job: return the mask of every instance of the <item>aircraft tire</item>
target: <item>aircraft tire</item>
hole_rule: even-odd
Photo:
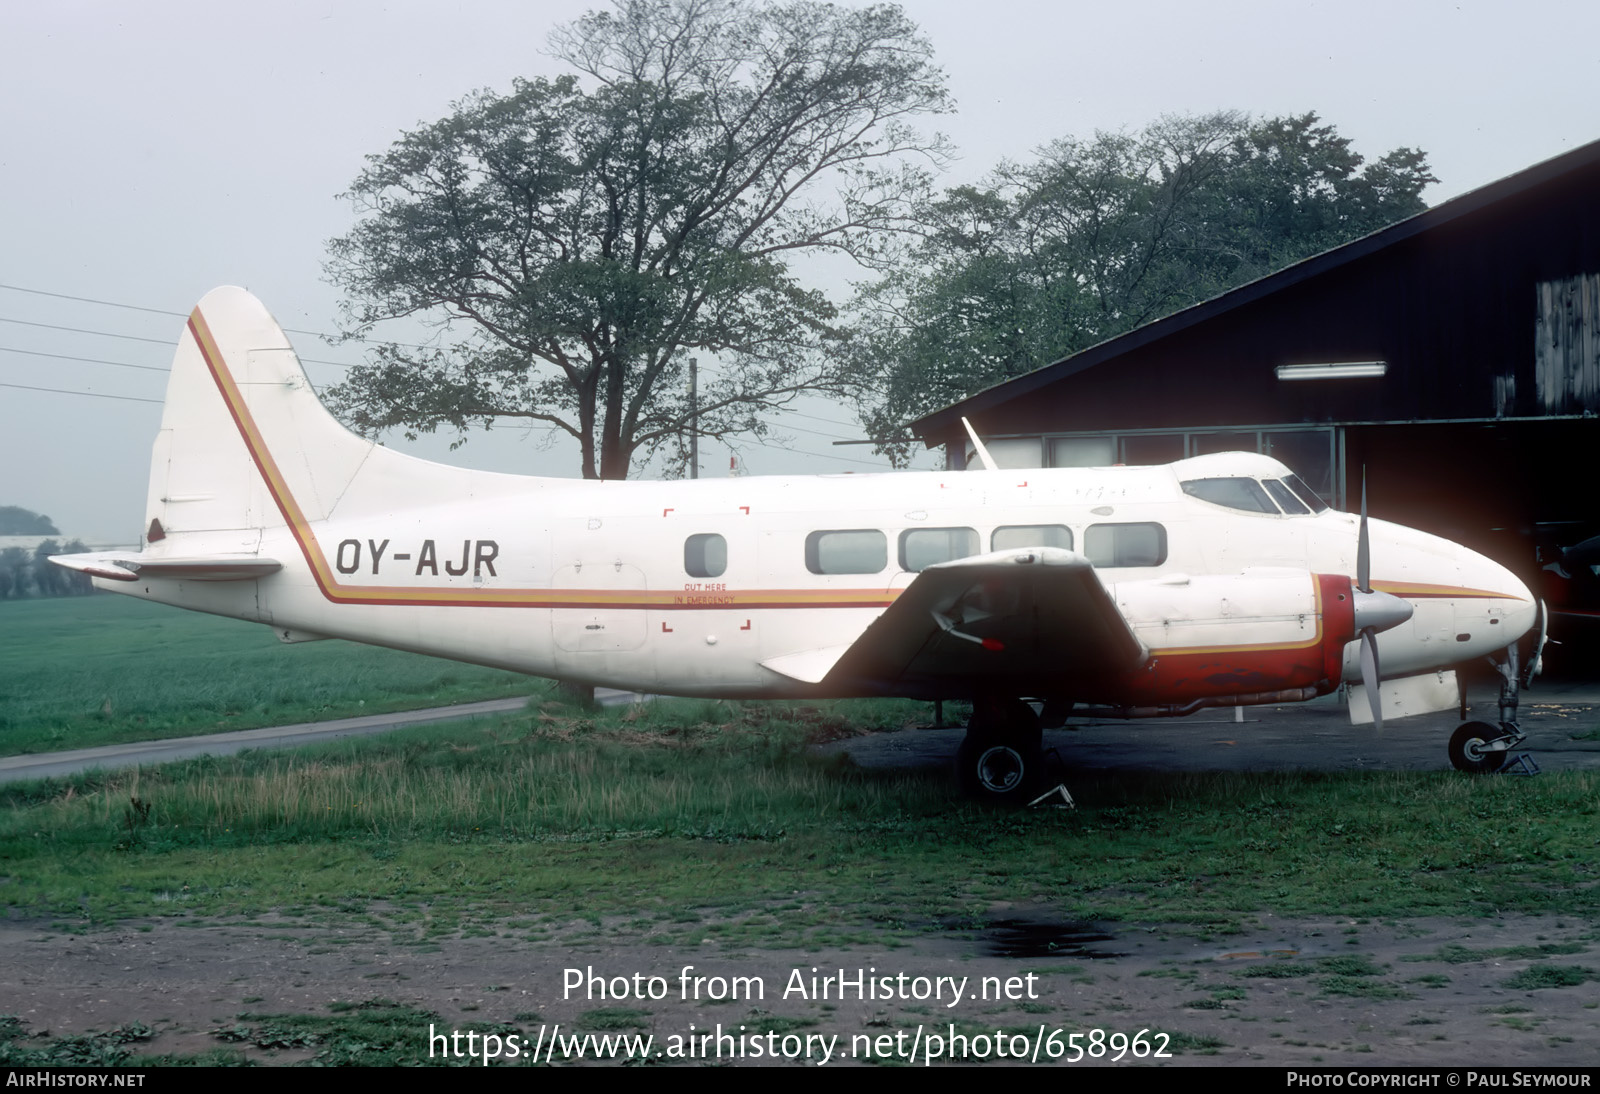
[[[1466,722],[1453,733],[1448,745],[1448,752],[1451,764],[1459,771],[1469,774],[1493,774],[1504,766],[1508,754],[1503,751],[1482,751],[1484,745],[1503,736],[1504,732],[1499,727],[1483,722]]]
[[[963,741],[957,752],[957,774],[963,793],[978,801],[1006,805],[1021,804],[1027,801],[1043,767],[1042,749],[1021,743],[990,738],[976,741],[970,733]]]

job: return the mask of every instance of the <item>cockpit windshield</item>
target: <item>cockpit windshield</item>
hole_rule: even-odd
[[[1242,511],[1275,514],[1279,511],[1260,484],[1255,479],[1246,477],[1229,477],[1187,480],[1181,484],[1185,493],[1211,503]]]
[[[1284,482],[1277,480],[1265,480],[1263,484],[1284,513],[1291,515],[1301,515],[1310,513],[1309,507],[1298,498]]]
[[[1290,473],[1284,480],[1290,489],[1303,501],[1307,504],[1313,513],[1321,513],[1329,508],[1328,504],[1321,499],[1319,495],[1304,483],[1297,475]]]
[[[1324,511],[1329,507],[1295,475],[1289,474],[1283,479],[1258,480],[1242,476],[1185,480],[1181,485],[1186,494],[1214,504],[1241,511],[1268,514],[1307,515]]]

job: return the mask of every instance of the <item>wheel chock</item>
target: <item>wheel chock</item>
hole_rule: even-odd
[[[1028,803],[1030,808],[1042,808],[1075,809],[1076,805],[1074,800],[1063,783],[1034,799]]]

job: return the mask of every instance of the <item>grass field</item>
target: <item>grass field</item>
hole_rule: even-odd
[[[1080,809],[1070,813],[1006,813],[957,804],[945,777],[871,774],[812,754],[805,745],[874,719],[896,725],[915,715],[909,703],[816,707],[680,702],[589,717],[553,705],[491,724],[423,729],[287,753],[200,760],[140,773],[0,788],[0,868],[8,905],[17,913],[95,921],[162,913],[250,915],[270,911],[419,918],[444,931],[536,907],[577,919],[622,915],[689,938],[720,932],[762,943],[843,940],[874,924],[933,929],[1004,900],[1046,900],[1068,916],[1178,923],[1223,931],[1264,907],[1281,914],[1398,916],[1519,911],[1591,915],[1597,869],[1597,779],[1588,773],[1499,780],[1425,774],[1118,776],[1075,784]]]
[[[525,714],[467,726],[428,728],[294,752],[207,759],[134,773],[11,786],[0,790],[0,877],[12,910],[101,920],[174,911],[220,913],[384,907],[404,916],[426,906],[432,923],[457,924],[554,897],[575,916],[670,916],[695,906],[728,929],[781,934],[962,915],[998,899],[1046,899],[1074,915],[1225,925],[1264,906],[1289,914],[1413,915],[1453,909],[1589,912],[1599,865],[1596,778],[1579,774],[1493,781],[1424,774],[1103,776],[1074,785],[1075,813],[997,813],[957,803],[944,776],[869,774],[807,750],[815,740],[916,723],[927,707],[914,703],[740,704],[680,700],[591,714],[546,699]],[[536,690],[533,679],[332,641],[284,648],[263,628],[110,597],[0,604],[0,735],[8,752],[260,725]]]
[[[728,953],[845,946],[982,930],[1007,909],[1034,902],[1062,920],[1119,922],[1211,937],[1250,929],[1262,914],[1362,922],[1533,913],[1593,923],[1600,866],[1600,778],[1590,772],[1501,779],[1418,773],[1074,775],[1075,811],[1000,811],[961,803],[944,773],[867,772],[810,746],[873,728],[899,728],[927,717],[925,703],[739,703],[675,700],[598,712],[577,711],[543,695],[519,715],[312,746],[0,787],[0,904],[11,918],[69,933],[136,918],[392,931],[413,947],[489,935],[560,946],[574,934]],[[332,642],[282,648],[265,629],[115,598],[0,605],[0,730],[9,751],[229,728],[539,689],[539,681]],[[237,1036],[254,1044],[319,1045],[319,1060],[338,1061],[346,1043],[358,1062],[414,1061],[413,1031],[436,1015],[371,1000],[335,1014],[240,1014]],[[105,1063],[137,1057],[155,1011],[105,1034],[44,1039],[18,1018],[0,1015],[0,1063]],[[1551,966],[1529,990],[1563,986],[1583,969]],[[221,1050],[168,1063],[239,1063],[237,1053]],[[1328,984],[1347,981],[1319,965],[1310,970]],[[1354,981],[1339,990],[1370,996],[1374,987]]]
[[[101,596],[0,602],[0,755],[12,755],[308,721],[531,693],[541,690],[546,682],[517,674],[335,640],[282,645],[265,626],[184,611],[121,596]]]

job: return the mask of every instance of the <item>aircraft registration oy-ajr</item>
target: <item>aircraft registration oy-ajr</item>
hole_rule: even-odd
[[[444,466],[403,455],[346,431],[320,404],[284,332],[249,292],[220,287],[193,310],[175,356],[153,455],[143,550],[56,557],[110,591],[270,625],[285,642],[337,637],[550,677],[659,694],[756,698],[891,696],[972,701],[974,712],[957,760],[965,788],[994,800],[1028,799],[1043,765],[1041,726],[1058,724],[1074,705],[1126,717],[1183,715],[1205,707],[1305,701],[1350,683],[1353,721],[1453,708],[1460,699],[1452,666],[1488,655],[1502,668],[1500,723],[1467,722],[1449,741],[1450,760],[1463,771],[1498,771],[1522,737],[1516,726],[1519,640],[1541,620],[1541,605],[1508,569],[1459,545],[1402,526],[1333,511],[1279,461],[1252,453],[1211,454],[1163,466],[998,470],[974,435],[982,470],[671,481],[591,481],[511,475]]]

